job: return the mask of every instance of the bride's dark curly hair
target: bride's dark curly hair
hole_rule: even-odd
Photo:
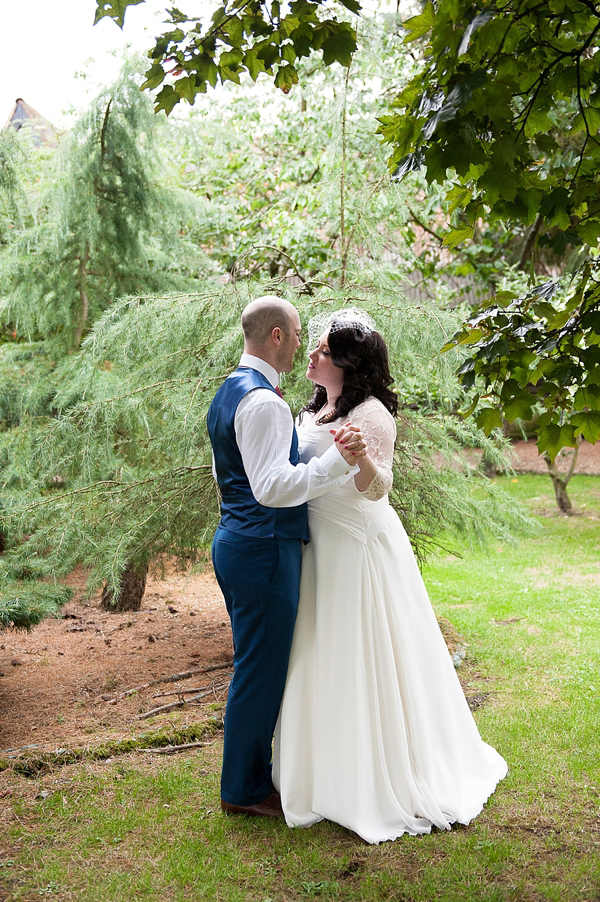
[[[337,400],[333,411],[317,422],[325,422],[346,416],[356,406],[372,396],[380,400],[392,415],[396,416],[398,408],[398,400],[396,394],[388,388],[395,381],[390,373],[387,348],[383,338],[377,331],[366,331],[358,327],[336,324],[334,319],[328,338],[328,344],[333,364],[344,369],[344,380],[341,394]],[[323,408],[327,401],[327,393],[325,387],[317,385],[312,397],[303,409],[312,413],[316,413]]]

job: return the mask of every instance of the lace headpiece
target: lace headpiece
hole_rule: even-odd
[[[376,331],[376,325],[374,319],[367,313],[357,308],[348,308],[331,313],[327,312],[319,313],[309,321],[308,326],[309,349],[311,350],[317,345],[319,337],[325,332],[334,332],[346,328],[354,328],[366,334]]]

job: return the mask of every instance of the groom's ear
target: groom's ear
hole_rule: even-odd
[[[277,326],[272,329],[271,334],[271,339],[275,345],[279,345],[283,340],[285,336],[281,327]]]

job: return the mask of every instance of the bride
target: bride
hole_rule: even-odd
[[[367,450],[356,454],[359,470],[351,481],[308,503],[311,541],[304,550],[299,607],[285,691],[275,737],[273,779],[289,826],[309,826],[324,818],[347,827],[371,844],[394,839],[404,833],[419,834],[473,820],[508,769],[503,758],[480,738],[437,623],[407,535],[387,496],[391,486],[397,400],[392,390],[386,346],[369,315],[351,309],[311,321],[308,377],[317,388],[299,420],[300,460],[321,454],[332,443],[332,427],[350,419],[362,431]]]

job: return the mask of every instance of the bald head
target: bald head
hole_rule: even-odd
[[[259,357],[273,366],[279,373],[291,371],[295,352],[300,347],[301,325],[297,310],[291,303],[275,296],[264,296],[254,300],[247,305],[242,314],[242,327],[244,335],[244,349],[246,353]]]
[[[243,311],[241,321],[244,337],[246,342],[256,347],[264,344],[270,337],[273,329],[280,328],[286,337],[293,328],[292,324],[297,313],[292,304],[276,296],[262,296],[250,302]]]

